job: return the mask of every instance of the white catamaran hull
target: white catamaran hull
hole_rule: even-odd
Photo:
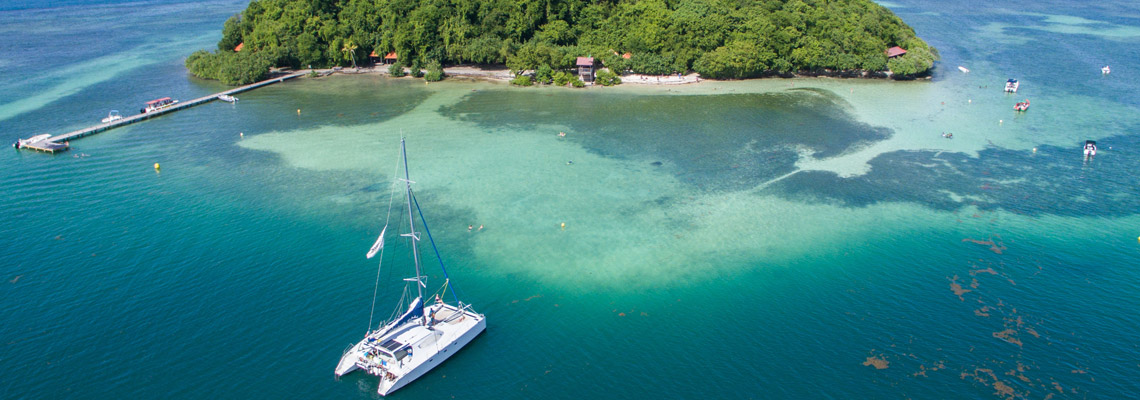
[[[438,303],[423,308],[423,315],[445,315],[453,317],[434,321],[431,329],[425,328],[418,319],[407,323],[394,323],[372,332],[344,353],[335,370],[335,375],[339,377],[360,369],[372,375],[380,377],[378,393],[385,396],[412,382],[446,360],[466,345],[485,330],[486,325],[485,316],[469,311],[462,311],[459,316],[455,306]],[[387,365],[380,365],[377,358],[368,358],[369,347],[407,336],[411,332],[419,332],[410,334],[419,338],[411,344],[411,352],[400,360],[386,359]]]
[[[380,383],[378,387],[378,393],[383,396],[387,395],[414,381],[435,367],[441,364],[452,355],[465,346],[486,329],[486,320],[480,317],[477,322],[467,330],[459,334],[458,337],[452,336],[452,341],[444,347],[439,348],[438,352],[430,356],[424,355],[427,359],[415,366],[408,372],[392,380],[381,377]],[[446,338],[442,338],[446,344]]]
[[[357,362],[364,354],[362,350],[363,344],[366,342],[362,341],[354,345],[347,351],[344,353],[335,370],[335,375],[339,377],[352,372],[358,369]]]

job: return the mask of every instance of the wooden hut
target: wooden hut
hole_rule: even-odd
[[[595,59],[591,57],[577,57],[576,66],[578,67],[580,79],[584,82],[593,82],[595,75]]]
[[[886,50],[885,52],[888,58],[892,58],[901,56],[907,53],[907,51],[898,46],[894,46]]]
[[[392,64],[397,62],[398,61],[398,57],[396,52],[388,52],[384,57],[384,63],[387,64]]]

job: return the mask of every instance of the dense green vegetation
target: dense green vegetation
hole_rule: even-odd
[[[218,80],[228,85],[241,85],[255,82],[266,78],[275,61],[268,52],[242,52],[222,51],[211,53],[200,50],[187,57],[186,65],[190,72],[199,77]]]
[[[915,36],[915,32],[890,11],[868,0],[367,0],[253,0],[245,10],[225,22],[217,53],[198,54],[186,63],[196,75],[221,79],[225,75],[216,64],[242,63],[258,67],[249,60],[270,59],[275,66],[302,67],[350,66],[365,61],[370,53],[396,52],[404,65],[439,63],[505,64],[514,71],[537,70],[545,65],[555,71],[572,68],[576,57],[589,55],[599,58],[610,70],[654,74],[695,71],[708,78],[746,78],[781,72],[856,70],[882,71],[889,68],[900,76],[926,73],[937,58],[937,51]],[[888,61],[884,50],[897,44],[909,54]],[[244,51],[258,56],[235,57],[227,55],[241,42]],[[617,53],[632,53],[628,60]]]

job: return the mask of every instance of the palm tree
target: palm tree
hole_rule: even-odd
[[[351,57],[353,68],[357,68],[355,61],[355,50],[359,47],[350,40],[344,42],[344,46],[341,50],[346,53]]]

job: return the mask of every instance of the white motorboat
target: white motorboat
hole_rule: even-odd
[[[113,122],[119,120],[123,118],[120,114],[118,110],[111,110],[106,117],[101,120],[102,123],[108,123]]]
[[[1018,80],[1014,79],[1009,79],[1006,84],[1005,87],[1004,91],[1010,93],[1016,93],[1019,87],[1019,83]]]
[[[418,247],[421,232],[416,231],[415,221],[421,221],[423,230],[435,250],[435,244],[411,187],[412,182],[408,176],[406,149],[402,139],[401,144],[405,175],[402,180],[408,207],[408,232],[399,236],[410,239],[410,251],[415,269],[415,276],[405,279],[405,290],[393,314],[402,311],[399,316],[378,324],[374,330],[370,319],[369,329],[362,340],[348,348],[336,366],[335,375],[339,377],[359,369],[380,378],[378,393],[385,396],[407,385],[445,361],[486,329],[485,315],[475,312],[470,305],[459,300],[448,278],[435,296],[432,304],[426,306],[424,300],[425,277],[421,271],[421,257]],[[382,266],[386,224],[377,240],[366,256],[371,259],[379,251]],[[453,304],[442,301],[441,296],[450,294],[454,300]]]
[[[970,71],[970,70],[962,66],[961,66],[956,67],[962,72],[965,73],[969,73]]]
[[[235,97],[229,95],[223,94],[222,94],[218,96],[218,99],[224,101],[232,103],[233,103],[239,100]]]
[[[1084,155],[1086,159],[1094,157],[1096,155],[1097,149],[1096,142],[1091,140],[1086,140],[1083,150]]]
[[[1110,67],[1106,65],[1107,66],[1102,67],[1102,74],[1108,74],[1111,72]]]

